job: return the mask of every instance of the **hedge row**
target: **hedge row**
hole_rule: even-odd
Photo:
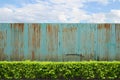
[[[12,80],[17,79],[15,80],[26,79],[37,79],[39,80],[44,79],[49,80],[47,79],[56,80],[62,79],[68,80],[66,79],[73,80],[77,80],[84,79],[82,80],[89,79],[111,79],[120,79],[120,62],[99,62],[95,61],[85,62],[43,62],[27,61],[13,62],[9,62],[4,61],[0,62],[0,79],[7,79]]]

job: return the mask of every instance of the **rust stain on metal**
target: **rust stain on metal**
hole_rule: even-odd
[[[58,42],[58,25],[56,25],[55,30],[55,36],[56,46]]]
[[[4,32],[0,31],[0,40],[4,39],[3,38],[3,33]]]
[[[13,24],[14,29],[15,28],[18,28],[18,24],[14,23],[16,24]]]
[[[111,29],[110,24],[104,24],[104,27],[106,30],[105,34],[106,32],[105,36],[106,34],[106,42],[109,42],[110,40],[110,27]]]
[[[109,44],[111,35],[110,36],[110,31],[111,29],[110,24],[104,24],[104,27],[106,31],[105,34],[106,39],[105,40],[106,45],[107,44],[105,48],[105,59],[108,60],[109,60],[109,55],[110,57],[109,53],[109,49],[107,45]]]
[[[35,58],[35,54],[33,50],[32,52],[32,60],[36,59]]]
[[[38,26],[39,28],[39,24],[32,24],[33,29],[34,27],[34,32],[38,33],[39,31]]]
[[[23,53],[24,41],[23,40],[24,36],[24,32],[23,34],[24,30],[24,23],[13,23],[15,24],[10,24],[11,30],[11,43],[13,46],[12,45],[13,49],[11,52],[12,52],[10,59],[11,57],[11,60],[21,60],[22,59],[21,55],[25,53]]]
[[[52,28],[50,24],[47,25],[47,30],[49,33],[52,32]]]
[[[120,42],[120,37],[117,37],[117,42]]]
[[[110,30],[110,24],[104,24],[104,28],[107,30]]]
[[[91,48],[92,54],[94,54],[94,46],[95,48],[94,43],[94,32],[91,32],[90,35],[92,47]]]
[[[96,28],[101,29],[103,28],[103,25],[102,24],[98,24],[98,27]]]
[[[10,24],[11,26],[11,28],[17,29],[23,32],[24,30],[24,23],[13,23],[15,24]]]
[[[105,28],[107,30],[111,29],[110,28],[110,24],[98,24],[98,27],[96,28],[101,29]]]
[[[63,32],[67,32],[67,28],[65,28],[64,27]]]
[[[19,25],[18,23],[18,29],[22,30],[23,33],[24,29],[24,23],[20,23]]]
[[[32,24],[33,31],[32,38],[32,46],[36,48],[40,48],[40,33],[41,35],[40,30],[41,26],[40,28],[39,24]]]
[[[4,48],[0,48],[0,59],[1,61],[6,59],[6,55],[4,53]]]
[[[32,46],[34,46],[35,48],[35,43],[36,39],[34,35],[32,37]]]
[[[116,41],[119,42],[120,42],[120,24],[116,24],[115,27],[116,37]]]
[[[11,30],[12,28],[12,24],[10,24]]]
[[[47,24],[46,31],[47,29],[47,35],[46,33],[47,39],[47,50],[51,53],[53,54],[54,51],[57,51],[58,41],[58,25],[54,24],[54,25]]]
[[[47,26],[47,36],[48,40],[47,38],[48,51],[53,51],[53,29],[51,25],[49,23]]]
[[[71,32],[74,31],[78,30],[77,29],[76,27],[72,27],[70,28]]]
[[[64,27],[63,32],[70,32],[71,31],[72,32],[77,30],[77,28],[76,27],[73,27],[69,28],[65,28]]]

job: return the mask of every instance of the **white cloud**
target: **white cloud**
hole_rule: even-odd
[[[111,10],[109,14],[107,16],[109,20],[110,21],[116,23],[120,23],[120,10]]]
[[[30,4],[24,4],[24,6],[23,6],[19,8],[18,8],[14,6],[8,6],[1,8],[0,9],[0,22],[69,22],[73,23],[80,22],[84,21],[89,22],[103,23],[107,21],[109,19],[113,20],[113,22],[120,22],[120,11],[118,10],[111,10],[111,12],[109,13],[99,13],[87,14],[89,13],[82,8],[86,5],[83,3],[91,2],[95,2],[102,3],[104,6],[104,4],[108,4],[109,3],[108,0],[50,0],[46,1],[42,0],[36,0],[36,3],[32,4],[28,3]],[[112,16],[114,17],[108,17],[108,15]]]
[[[66,16],[64,12],[62,13],[58,16],[60,21],[63,22],[67,22],[67,14]]]
[[[10,17],[13,16],[13,11],[11,9],[7,8],[0,8],[0,19],[1,21],[5,21],[9,19],[13,19]]]
[[[106,16],[105,13],[96,13],[98,14],[93,14],[89,17],[88,22],[97,23],[105,23],[107,19],[106,20]]]

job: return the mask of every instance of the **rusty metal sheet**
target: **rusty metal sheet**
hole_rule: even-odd
[[[39,24],[28,24],[28,47],[29,49],[28,54],[29,52],[28,56],[29,54],[28,59],[30,58],[32,60],[36,60],[34,59],[39,60],[40,60],[40,54],[41,56],[40,52],[40,48],[41,46],[40,45],[41,41],[40,43],[41,37],[41,25]],[[26,52],[26,54],[27,54],[27,53]]]
[[[51,61],[72,61],[91,60],[120,60],[120,24],[89,24],[91,23],[83,24],[75,23],[77,24],[69,23],[60,24],[50,23],[0,23],[0,60],[32,60]]]
[[[115,26],[115,30],[116,36],[115,34],[116,40],[116,49],[115,47],[116,51],[116,59],[119,60],[120,58],[120,24],[116,24]]]

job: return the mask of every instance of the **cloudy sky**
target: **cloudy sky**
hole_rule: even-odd
[[[65,23],[120,23],[120,0],[0,0],[0,23],[18,23],[16,22],[22,23],[20,22],[29,23]]]

